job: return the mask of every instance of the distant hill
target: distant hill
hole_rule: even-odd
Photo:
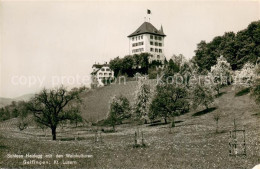
[[[16,101],[23,101],[21,100],[25,101],[28,101],[36,94],[27,94],[14,98]]]
[[[0,98],[0,107],[3,107],[8,105],[12,103],[13,100],[14,102],[14,99],[8,98]]]
[[[14,98],[6,98],[0,97],[0,107],[4,107],[11,104],[13,100],[14,101],[29,101],[30,99],[31,98],[35,95],[33,94],[27,94]]]

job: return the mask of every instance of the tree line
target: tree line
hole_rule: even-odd
[[[222,36],[218,36],[214,38],[211,42],[202,41],[198,43],[197,48],[195,51],[195,55],[193,58],[194,62],[198,65],[200,73],[204,70],[210,70],[211,66],[215,65],[217,62],[217,58],[222,55],[227,59],[231,66],[232,70],[237,70],[242,68],[244,64],[249,62],[255,64],[260,55],[260,21],[250,23],[247,28],[236,33],[232,32],[227,32]]]

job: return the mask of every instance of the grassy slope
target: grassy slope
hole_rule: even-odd
[[[94,121],[105,119],[109,110],[109,103],[112,97],[115,96],[119,96],[120,94],[127,97],[130,101],[131,102],[133,102],[135,94],[138,84],[136,81],[131,81],[124,84],[115,84],[93,90],[82,95],[83,102],[82,106],[83,105],[81,110],[83,118],[89,121],[96,122]],[[150,84],[152,84],[152,86],[155,86],[155,81],[150,81]]]
[[[79,159],[77,165],[66,166],[62,165],[56,165],[44,166],[50,168],[146,168],[235,168],[251,168],[258,163],[260,163],[259,147],[254,146],[256,142],[259,145],[260,128],[259,117],[255,115],[259,109],[250,98],[246,95],[239,97],[234,97],[236,92],[229,87],[223,90],[227,92],[217,99],[213,106],[217,106],[217,110],[200,116],[192,116],[195,112],[191,112],[176,118],[177,121],[183,121],[176,124],[175,128],[171,130],[171,134],[169,134],[169,129],[166,125],[150,127],[145,125],[139,126],[130,126],[126,124],[117,127],[118,132],[103,134],[104,143],[94,143],[93,138],[94,134],[91,127],[87,127],[74,129],[69,128],[59,129],[58,136],[59,141],[50,141],[50,131],[45,139],[44,134],[40,129],[30,128],[21,132],[11,126],[12,122],[9,121],[0,125],[1,132],[0,143],[0,166],[4,167],[8,166],[11,167],[31,167],[21,165],[21,160],[8,159],[4,156],[8,153],[40,153],[45,154],[50,153],[54,154],[79,153],[93,155],[92,159]],[[229,157],[228,152],[228,146],[229,132],[233,127],[233,120],[235,117],[239,129],[245,127],[246,131],[247,149],[247,157]],[[145,143],[149,146],[145,148],[132,148],[134,137],[134,132],[138,128],[144,132]],[[220,111],[222,115],[219,124],[221,133],[215,134],[215,123],[213,117],[216,111]],[[79,133],[80,141],[72,141],[73,137]],[[34,165],[30,166],[35,168],[37,166]],[[60,141],[65,139],[70,141]]]

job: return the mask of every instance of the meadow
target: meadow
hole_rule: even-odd
[[[7,167],[20,168],[228,168],[232,169],[243,168],[251,168],[260,162],[259,144],[260,128],[259,122],[260,116],[258,115],[259,109],[255,104],[248,94],[240,96],[234,96],[239,91],[231,87],[226,87],[220,92],[224,93],[217,99],[211,107],[215,107],[214,111],[201,114],[196,114],[199,110],[187,113],[176,118],[176,128],[169,128],[170,124],[149,125],[151,124],[141,125],[129,123],[125,123],[116,127],[117,132],[105,132],[110,130],[110,127],[95,126],[87,125],[79,127],[69,126],[58,129],[57,137],[57,141],[51,141],[51,133],[49,130],[45,133],[42,129],[32,126],[25,130],[21,131],[16,127],[16,119],[8,120],[0,124],[0,166],[3,168]],[[229,156],[229,131],[234,129],[234,119],[236,119],[237,129],[246,129],[246,156]],[[44,157],[39,161],[49,161],[50,164],[41,165],[31,164],[23,164],[24,159],[14,158],[7,158],[7,154],[18,154],[22,155],[31,154],[40,154]],[[146,146],[142,147],[134,148],[135,132],[143,133],[144,142]],[[88,155],[87,158],[59,158],[55,155],[66,155],[66,154],[79,154]],[[214,115],[218,110],[221,114],[219,121],[219,132],[216,134],[216,123],[214,120]],[[53,158],[45,158],[49,154],[53,154]],[[54,160],[59,161],[59,164],[55,164]],[[98,142],[96,135],[98,129]],[[29,158],[25,160],[33,160]]]

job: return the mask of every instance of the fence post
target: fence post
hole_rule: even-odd
[[[144,140],[143,135],[143,131],[141,132],[142,136],[142,145],[144,145]]]
[[[135,130],[135,145],[137,145],[137,132]]]

